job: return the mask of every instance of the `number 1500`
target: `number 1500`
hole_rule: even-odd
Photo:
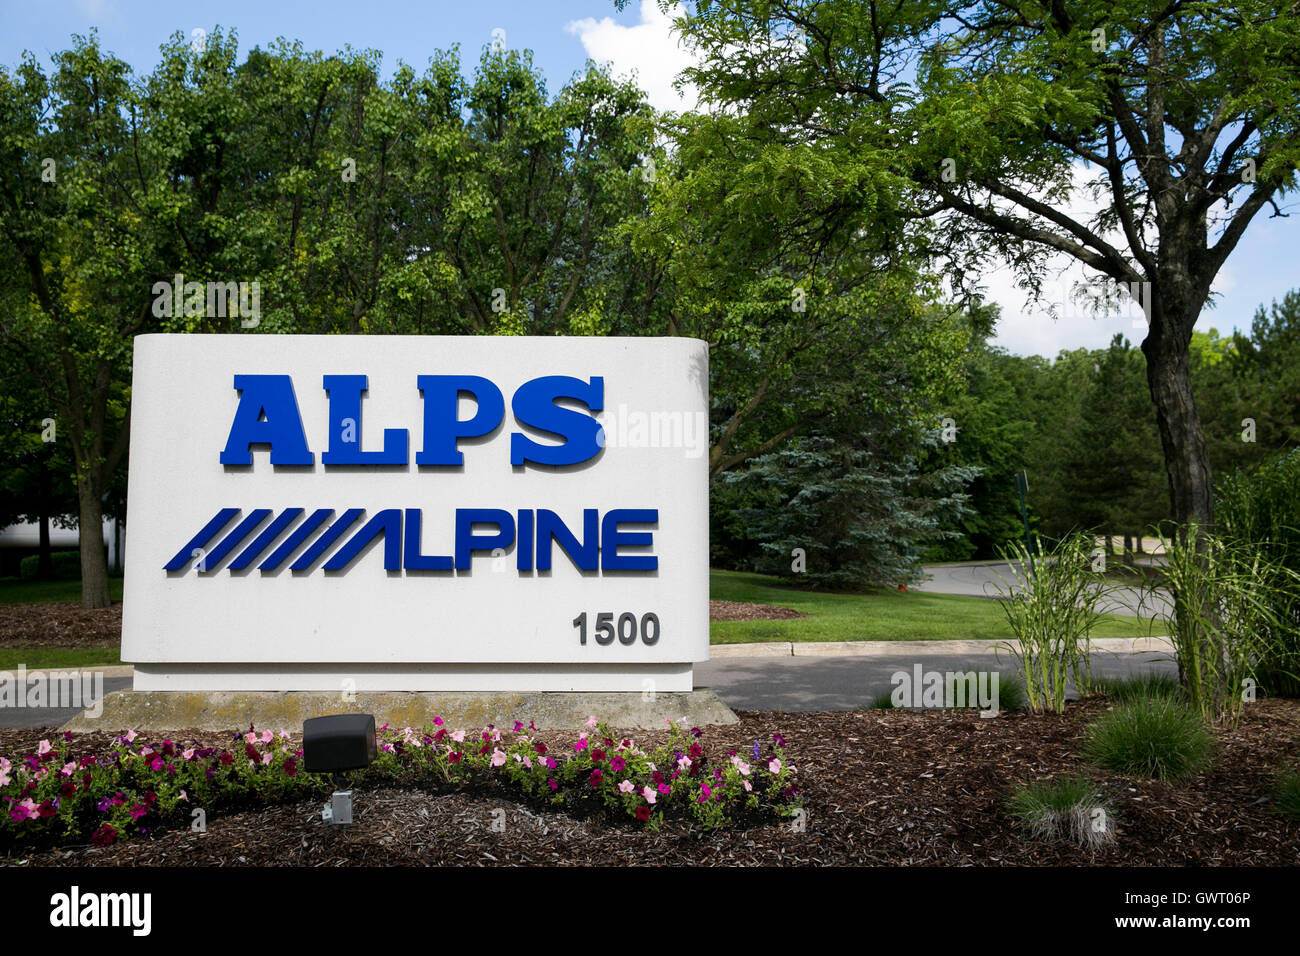
[[[599,612],[596,616],[594,639],[597,644],[604,646],[612,644],[616,637],[621,644],[629,646],[635,643],[638,638],[646,645],[656,645],[660,635],[660,620],[654,612],[648,612],[637,619],[636,615],[630,612],[620,614],[615,625],[613,612]],[[580,644],[587,645],[588,615],[584,610],[571,623],[579,632]]]

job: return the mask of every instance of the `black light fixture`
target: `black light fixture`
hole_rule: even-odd
[[[373,715],[352,713],[305,719],[303,726],[304,771],[315,773],[326,773],[332,776],[336,790],[322,812],[322,820],[335,824],[350,824],[352,820],[352,791],[342,789],[347,783],[346,772],[368,767],[376,758],[376,742],[375,719]]]

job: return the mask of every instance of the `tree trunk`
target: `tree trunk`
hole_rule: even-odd
[[[1124,533],[1123,558],[1123,562],[1126,567],[1133,567],[1134,563],[1133,542],[1132,533]]]
[[[1173,322],[1161,321],[1158,315],[1141,347],[1147,359],[1148,384],[1156,411],[1163,449],[1170,495],[1171,513],[1180,528],[1193,523],[1205,532],[1213,531],[1213,493],[1211,469],[1205,437],[1192,392],[1187,344],[1196,315]]]
[[[111,605],[103,530],[102,505],[96,484],[88,480],[78,481],[79,515],[79,543],[82,580],[82,606],[86,608],[103,608]]]
[[[37,579],[45,580],[54,578],[50,541],[50,519],[48,515],[42,514],[39,519],[39,533]]]

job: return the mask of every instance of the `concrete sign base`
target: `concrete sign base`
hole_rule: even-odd
[[[120,691],[104,696],[102,716],[92,719],[83,712],[60,729],[77,732],[109,731],[174,732],[179,730],[244,731],[250,724],[261,730],[300,732],[306,718],[343,713],[371,713],[379,726],[422,728],[438,716],[453,728],[476,729],[491,724],[508,730],[515,720],[534,723],[539,731],[579,729],[593,715],[613,728],[651,730],[665,729],[665,721],[686,718],[689,726],[733,724],[739,719],[710,689],[700,688],[688,693],[657,693],[650,695],[622,693],[494,692],[358,692],[353,700],[342,700],[338,692],[220,692],[216,693]]]

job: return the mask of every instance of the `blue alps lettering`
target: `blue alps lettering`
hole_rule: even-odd
[[[604,379],[596,375],[587,380],[557,375],[536,378],[522,384],[514,393],[509,406],[516,424],[563,439],[560,444],[541,444],[522,432],[511,432],[509,447],[510,465],[573,466],[596,458],[603,446],[600,423],[590,414],[556,403],[562,400],[581,403],[592,413],[604,410]],[[254,447],[268,448],[271,465],[312,466],[314,462],[290,375],[279,374],[235,374],[233,383],[240,396],[227,441],[218,458],[222,465],[252,466]],[[500,389],[488,379],[472,375],[418,375],[415,384],[423,399],[421,446],[414,456],[417,466],[459,466],[465,463],[460,441],[492,434],[505,420],[505,399]],[[324,466],[404,466],[409,464],[409,433],[407,428],[384,428],[381,451],[363,451],[361,438],[363,397],[368,390],[368,376],[361,374],[324,375],[322,385],[329,398],[329,432],[321,460]],[[477,407],[469,419],[459,418],[459,404],[462,394],[473,398]]]
[[[475,557],[492,559],[513,553],[515,569],[521,574],[552,571],[557,549],[580,572],[657,572],[658,557],[649,551],[659,518],[657,509],[612,509],[601,515],[597,509],[583,509],[580,525],[567,523],[557,512],[542,508],[511,511],[493,508],[465,508],[454,510],[450,553],[425,554],[422,509],[382,509],[367,518],[364,508],[349,508],[336,518],[332,509],[316,509],[272,550],[271,546],[306,511],[302,508],[287,508],[270,520],[272,509],[256,508],[232,526],[241,509],[221,508],[164,566],[166,571],[182,575],[192,565],[199,573],[215,571],[230,554],[235,554],[227,569],[241,572],[256,563],[259,571],[275,572],[287,563],[291,571],[310,571],[324,558],[323,571],[345,571],[372,542],[381,541],[385,571],[471,571]],[[631,553],[619,553],[622,548],[641,548]],[[642,530],[630,530],[624,526],[641,526]]]

